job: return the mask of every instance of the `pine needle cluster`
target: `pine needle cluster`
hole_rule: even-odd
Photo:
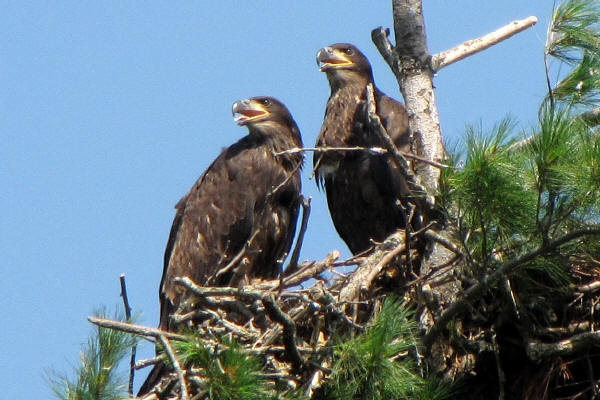
[[[338,345],[334,351],[334,361],[332,371],[323,389],[321,400],[362,399],[366,400],[437,399],[447,398],[449,394],[448,389],[432,380],[428,381],[419,374],[411,355],[416,354],[415,324],[411,311],[396,300],[389,298],[383,302],[380,312],[365,332]]]
[[[52,371],[47,375],[50,385],[56,397],[62,400],[114,400],[127,398],[127,389],[125,376],[119,368],[120,362],[128,353],[136,340],[132,335],[116,330],[95,326],[94,331],[80,352],[80,364],[74,368],[72,377]],[[106,315],[106,310],[101,309],[93,314],[103,319]],[[114,319],[124,321],[123,315],[115,312]]]
[[[181,364],[186,367],[193,367],[199,371],[199,377],[193,381],[199,386],[198,392],[203,394],[203,398],[209,400],[248,400],[269,398],[269,387],[267,381],[261,374],[262,364],[259,358],[251,356],[245,351],[236,342],[225,339],[221,341],[224,348],[218,352],[214,349],[208,349],[195,333],[190,333],[186,341],[173,342],[173,346]]]
[[[548,30],[545,54],[570,67],[555,84],[551,86],[550,69],[547,76],[550,89],[540,108],[539,125],[518,135],[514,133],[515,122],[506,117],[489,132],[483,133],[481,128],[467,127],[463,149],[450,155],[450,160],[456,168],[443,171],[440,188],[440,200],[457,226],[457,235],[467,252],[471,269],[480,272],[536,246],[541,245],[575,228],[597,224],[600,206],[600,138],[592,122],[598,110],[593,108],[600,100],[600,10],[593,0],[570,0],[557,6]],[[569,268],[559,252],[543,256],[525,266],[535,272],[532,276],[522,276],[543,286],[564,287],[569,283]]]
[[[564,107],[575,107],[580,110],[582,106],[596,106],[600,102],[600,8],[595,0],[571,0],[560,4],[556,8],[549,26],[545,48],[545,62],[549,92],[545,102],[550,102],[550,110],[555,106],[555,102],[559,103]],[[573,68],[552,87],[548,57],[552,57],[561,64],[567,64]]]

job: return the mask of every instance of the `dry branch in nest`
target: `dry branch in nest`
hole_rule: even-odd
[[[223,341],[238,343],[247,354],[260,357],[264,366],[261,377],[270,381],[273,387],[299,388],[310,394],[319,387],[330,372],[333,338],[345,337],[352,332],[361,332],[374,313],[374,306],[389,290],[383,287],[381,276],[386,273],[386,268],[398,263],[407,254],[402,254],[406,232],[400,231],[361,256],[346,261],[338,261],[339,253],[334,251],[318,262],[300,262],[294,272],[273,280],[258,280],[240,288],[200,286],[187,277],[176,278],[176,283],[189,293],[189,301],[183,304],[172,317],[179,326],[188,326],[195,334],[195,338],[206,348],[218,354],[227,348]],[[196,367],[188,367],[179,362],[170,342],[189,340],[183,335],[126,323],[89,317],[91,322],[100,326],[116,329],[160,341],[173,372],[165,374],[155,387],[155,391],[146,395],[144,399],[165,398],[202,398],[203,372]],[[329,274],[324,278],[324,273],[349,264],[356,264],[358,269],[348,274]],[[153,365],[161,360],[157,358],[138,362],[138,367]]]

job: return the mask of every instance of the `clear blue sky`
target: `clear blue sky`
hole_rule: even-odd
[[[390,1],[327,1],[321,2],[248,2],[30,1],[4,1],[0,6],[0,278],[4,289],[0,301],[0,356],[4,399],[41,399],[53,396],[43,378],[46,367],[66,372],[78,362],[77,354],[91,329],[85,318],[99,305],[120,306],[118,275],[126,273],[130,302],[145,324],[156,326],[158,310],[157,289],[162,269],[162,256],[174,213],[173,207],[221,149],[247,133],[231,121],[231,104],[238,99],[261,94],[277,97],[288,106],[300,127],[306,145],[312,145],[319,131],[329,90],[324,74],[318,72],[314,56],[320,47],[340,41],[355,43],[371,60],[379,88],[399,99],[396,81],[370,41],[371,28],[392,25]],[[435,80],[442,129],[445,139],[459,138],[467,122],[490,127],[509,112],[526,128],[535,122],[538,104],[545,91],[542,59],[545,30],[553,2],[547,0],[517,1],[424,1],[429,46],[432,54],[497,28],[513,20],[536,14],[540,20],[537,26],[489,50],[442,70]],[[304,172],[304,194],[314,197],[312,213],[302,259],[320,259],[333,248],[348,252],[333,230],[322,193],[317,192],[307,167]],[[141,355],[150,356],[153,351],[148,345]]]

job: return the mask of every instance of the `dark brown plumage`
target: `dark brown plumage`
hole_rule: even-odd
[[[274,278],[280,274],[280,259],[289,250],[295,229],[300,191],[300,167],[302,155],[274,155],[274,153],[302,146],[300,135],[297,125],[284,105],[275,99],[266,97],[256,97],[234,103],[233,108],[238,124],[248,126],[249,134],[222,152],[175,207],[177,211],[165,252],[163,273],[160,289],[161,311],[159,328],[173,330],[169,317],[182,300],[182,288],[173,283],[173,277],[189,277],[195,282],[201,285],[236,286],[250,278]],[[230,263],[241,252],[245,252],[231,269],[219,275],[219,271]]]
[[[234,102],[233,111],[237,123],[248,127],[249,134],[223,151],[213,162],[176,206],[176,213],[164,256],[164,268],[159,290],[160,306],[160,330],[176,331],[179,327],[169,318],[188,297],[187,291],[174,283],[174,277],[188,277],[200,285],[227,286],[240,286],[252,278],[274,278],[279,275],[282,261],[289,249],[293,240],[298,212],[301,185],[300,172],[302,157],[301,153],[278,155],[274,153],[302,146],[299,129],[286,107],[277,100],[269,97],[256,97]],[[156,366],[140,390],[140,394],[147,393],[158,381],[165,367]],[[195,307],[186,303],[186,309]]]
[[[318,183],[325,187],[330,213],[336,229],[353,254],[357,254],[369,248],[373,241],[383,241],[389,234],[406,225],[406,217],[402,207],[411,193],[399,170],[388,155],[375,155],[364,152],[335,152],[315,153],[313,160]],[[326,73],[331,89],[331,93],[327,103],[323,124],[315,147],[383,147],[382,143],[371,130],[367,121],[366,86],[374,80],[369,60],[352,44],[339,43],[320,49],[316,57],[321,71]],[[410,151],[408,119],[404,106],[374,87],[377,112],[394,143],[402,151]]]

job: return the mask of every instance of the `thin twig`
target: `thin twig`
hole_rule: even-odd
[[[298,260],[300,255],[300,251],[303,243],[305,233],[307,229],[308,221],[310,214],[311,207],[310,209],[311,198],[309,197],[300,196],[300,205],[302,208],[302,217],[301,222],[300,229],[290,261],[283,274],[282,273],[282,277],[292,274],[298,270]]]
[[[246,288],[224,287],[206,287],[198,285],[188,277],[174,277],[174,283],[185,287],[195,294],[203,297],[216,296],[228,296],[244,298],[248,298],[254,300],[261,300],[264,296],[263,292]]]
[[[148,367],[148,366],[155,365],[163,361],[162,357],[152,357],[154,358],[144,359],[137,361],[134,367],[136,370]]]
[[[393,161],[397,166],[399,171],[409,184],[411,188],[419,193],[427,193],[425,187],[420,184],[418,179],[413,173],[409,163],[399,151],[387,132],[381,121],[376,109],[373,84],[369,84],[366,89],[368,109],[367,109],[368,119],[369,123],[385,146]]]
[[[398,255],[405,251],[406,248],[405,243],[401,243],[390,251],[388,251],[370,271],[363,283],[362,289],[367,291],[370,286],[372,282],[383,269],[386,266]]]
[[[446,66],[484,50],[500,42],[505,40],[518,33],[535,25],[538,20],[534,15],[524,19],[514,21],[492,32],[478,38],[466,41],[461,44],[432,56],[432,67],[434,71],[438,71]]]
[[[188,393],[187,384],[185,376],[185,371],[182,369],[180,364],[169,341],[164,335],[160,334],[158,337],[164,349],[168,356],[170,361],[178,376],[180,386],[181,394],[180,396],[181,400],[187,400],[189,396]]]
[[[106,328],[113,329],[137,335],[147,337],[157,338],[162,335],[168,338],[168,339],[182,341],[186,340],[185,336],[178,334],[144,326],[101,318],[89,316],[88,321],[98,326]]]
[[[285,179],[277,186],[267,194],[267,200],[271,197],[276,193],[289,182],[290,179],[295,176],[298,171],[302,166],[302,162],[299,162],[294,168],[293,170],[289,172]]]
[[[433,231],[428,231],[423,234],[426,238],[436,242],[440,244],[444,247],[456,254],[458,256],[464,256],[463,252],[451,242]]]
[[[215,281],[215,280],[235,267],[237,264],[247,252],[249,247],[251,246],[253,241],[257,235],[260,231],[258,228],[246,242],[242,248],[230,262],[224,267],[220,269],[207,279],[207,284]]]
[[[333,152],[366,152],[375,155],[379,155],[384,154],[387,152],[384,148],[378,147],[372,147],[370,148],[357,146],[353,147],[330,147],[324,146],[322,147],[315,147],[293,148],[291,149],[272,153],[275,155],[290,154],[294,154],[308,152],[322,153]]]
[[[330,268],[340,256],[339,252],[336,250],[332,250],[323,260],[318,262],[300,263],[301,267],[293,274],[284,278],[282,283],[285,288],[296,286],[311,278],[315,278],[324,271]]]
[[[123,301],[125,313],[126,321],[131,323],[131,308],[129,303],[127,294],[125,278],[125,274],[121,274],[120,278],[121,296]],[[130,368],[128,386],[128,393],[130,397],[133,397],[133,385],[135,372],[136,358],[136,343],[134,342],[131,349],[130,364]]]
[[[500,350],[497,342],[495,326],[492,329],[492,343],[495,357],[498,380],[499,388],[498,400],[505,400],[505,390],[504,388],[506,380],[504,372],[501,364],[500,355]]]
[[[284,313],[276,304],[272,296],[266,296],[261,300],[270,318],[274,321],[280,324],[283,328],[283,342],[288,356],[290,357],[293,368],[298,371],[302,369],[304,362],[298,350],[296,343],[296,327],[294,323],[287,314]]]
[[[573,289],[577,291],[577,292],[586,293],[593,292],[597,290],[600,290],[600,281],[596,281],[583,285],[578,286],[576,285],[572,285]]]
[[[388,153],[386,149],[379,147],[370,147],[370,148],[355,146],[357,147],[325,147],[311,148],[296,148],[274,153],[275,155],[299,153],[308,151],[318,153],[337,152],[341,151],[346,152],[366,152],[375,155],[380,155]],[[429,160],[409,152],[397,150],[399,154],[407,158],[413,159],[433,166],[442,169],[448,168],[450,166]]]
[[[405,284],[405,287],[410,287],[433,278],[438,275],[444,273],[448,268],[452,267],[455,262],[463,257],[459,255],[455,255],[450,259],[442,264],[431,268],[431,270],[425,274],[420,276],[417,278]]]
[[[123,301],[125,313],[126,321],[129,322],[131,321],[131,308],[129,304],[126,287],[125,276],[125,274],[121,274],[120,277],[121,296]]]

